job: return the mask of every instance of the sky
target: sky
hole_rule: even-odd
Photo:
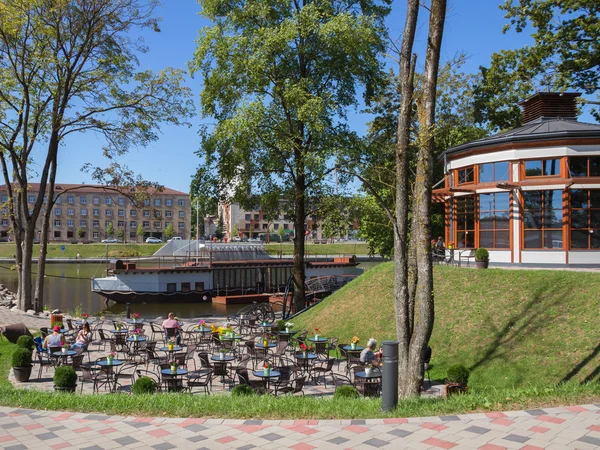
[[[464,52],[468,57],[463,71],[475,73],[480,65],[489,65],[491,54],[502,49],[517,48],[531,42],[529,35],[513,33],[503,34],[502,29],[506,21],[503,11],[498,7],[504,0],[450,0],[444,34],[442,53],[442,62],[452,59],[458,52]],[[147,147],[134,148],[118,161],[146,179],[183,192],[189,192],[190,181],[199,163],[199,158],[196,154],[199,147],[198,129],[202,123],[210,123],[210,119],[202,119],[199,108],[199,97],[203,80],[188,78],[188,86],[193,90],[196,115],[191,121],[191,127],[162,126],[159,139]],[[211,24],[197,14],[202,10],[196,0],[164,0],[155,15],[162,18],[160,33],[148,32],[143,35],[149,51],[140,56],[140,70],[151,69],[157,71],[168,66],[185,69],[195,50],[195,40],[201,28]],[[84,164],[107,165],[101,153],[103,141],[92,133],[71,136],[59,151],[57,181],[64,183],[92,183],[91,175],[80,171]],[[391,38],[399,38],[404,26],[406,0],[396,0],[387,22]],[[348,113],[349,126],[359,133],[363,134],[371,117],[358,109]],[[422,65],[424,59],[424,46],[427,30],[424,22],[419,29],[415,45]],[[421,17],[426,17],[426,11],[421,10]],[[394,62],[388,59],[387,64],[394,66]]]

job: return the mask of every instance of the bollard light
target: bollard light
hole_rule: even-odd
[[[382,343],[383,349],[383,355],[382,394],[382,411],[388,411],[396,408],[398,401],[398,351],[399,341],[385,341]]]
[[[126,318],[129,319],[130,319],[130,303],[126,303]]]

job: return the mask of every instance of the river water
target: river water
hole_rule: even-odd
[[[125,305],[112,302],[106,307],[103,297],[91,291],[91,277],[103,277],[107,266],[103,263],[70,263],[68,264],[46,264],[45,297],[45,303],[50,310],[59,309],[64,312],[73,311],[80,306],[83,312],[95,315],[104,312],[111,314],[125,313]],[[208,303],[196,303],[194,304],[154,304],[132,305],[131,311],[140,313],[143,318],[153,319],[159,316],[165,317],[170,312],[174,312],[177,317],[194,317],[209,314],[225,315],[235,313],[244,306],[238,305],[223,305]],[[0,282],[13,292],[17,292],[18,284],[16,271],[10,269],[9,264],[0,264]],[[378,264],[378,262],[364,262],[359,265],[366,270]],[[37,265],[33,264],[33,271],[37,272]]]

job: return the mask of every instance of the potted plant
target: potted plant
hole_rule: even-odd
[[[225,354],[226,356],[227,350],[225,348],[221,348],[219,351],[219,356],[221,360],[224,360],[225,358]]]
[[[454,393],[462,393],[466,392],[468,379],[470,375],[470,371],[466,367],[461,364],[456,364],[449,367],[447,372],[446,391],[446,396],[450,395]]]
[[[69,349],[69,345],[67,343],[63,344],[63,345],[61,349],[62,354],[65,355],[67,354]]]
[[[109,353],[107,357],[107,363],[110,365],[112,365],[113,361],[116,356],[116,352],[113,351]]]
[[[285,325],[285,329],[286,333],[290,333],[294,325],[292,322],[286,322]]]
[[[478,248],[475,253],[475,257],[476,265],[478,269],[487,269],[489,264],[489,253],[487,249],[483,248]]]
[[[265,361],[263,365],[264,373],[265,376],[270,376],[272,365],[270,362],[266,361]]]
[[[373,370],[373,365],[371,364],[367,364],[365,368],[365,372],[366,376],[370,376]]]
[[[301,349],[303,354],[303,358],[305,358],[305,360],[308,356],[308,349],[306,345],[307,344],[301,343],[300,346]]]
[[[32,337],[25,335],[23,335],[18,338],[16,343],[18,347],[26,349],[30,351],[32,351],[34,347],[34,342]]]
[[[351,350],[356,350],[356,346],[360,340],[358,336],[354,336],[352,339],[351,344]]]
[[[178,369],[179,365],[179,362],[176,360],[170,362],[170,369],[172,373],[176,373]]]
[[[77,379],[77,375],[73,367],[69,366],[58,366],[55,371],[54,380],[54,388],[56,392],[75,392]]]
[[[314,331],[314,338],[315,342],[318,342],[319,340],[319,334],[320,330],[317,328],[315,328]]]
[[[12,363],[13,371],[15,378],[18,382],[27,382],[30,377],[32,369],[32,355],[31,351],[25,348],[17,348],[14,352],[12,356]]]

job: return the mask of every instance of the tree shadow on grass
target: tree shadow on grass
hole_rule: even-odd
[[[497,359],[502,359],[506,361],[510,361],[510,344],[531,335],[535,334],[538,330],[542,329],[547,322],[547,315],[543,314],[550,308],[560,303],[560,299],[553,300],[552,302],[544,301],[546,294],[550,289],[549,287],[537,289],[532,298],[523,306],[521,310],[513,314],[508,320],[503,327],[499,329],[494,322],[493,318],[489,316],[485,319],[493,336],[493,340],[486,348],[483,354],[469,369],[472,371],[487,363]]]
[[[565,383],[569,381],[579,373],[588,363],[596,358],[600,353],[600,344],[598,344],[592,352],[571,370],[559,383]],[[589,374],[582,380],[581,384],[593,381],[595,379],[600,375],[600,364]]]

